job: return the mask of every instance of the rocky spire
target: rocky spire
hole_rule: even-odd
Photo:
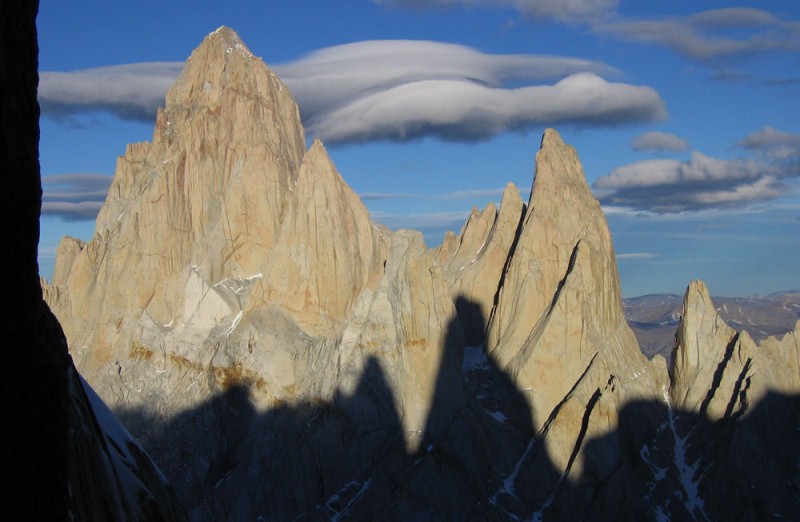
[[[673,405],[683,410],[699,413],[715,420],[735,413],[744,414],[750,405],[760,399],[770,390],[779,390],[788,394],[800,393],[800,358],[797,334],[800,323],[780,340],[770,337],[757,346],[745,329],[739,332],[724,322],[718,313],[705,284],[701,281],[692,281],[686,291],[683,303],[683,313],[677,332],[670,371],[671,385],[670,392]]]
[[[586,181],[575,150],[564,143],[556,130],[548,129],[544,134],[537,157],[532,193],[513,252],[499,289],[497,302],[488,329],[487,344],[491,354],[515,377],[520,388],[532,388],[532,404],[537,425],[541,425],[593,364],[617,375],[650,372],[624,319],[616,261],[606,220]],[[600,372],[597,382],[609,379]]]
[[[444,267],[444,276],[448,283],[454,300],[466,299],[478,306],[470,308],[479,313],[478,317],[463,316],[464,310],[459,310],[466,332],[468,345],[476,346],[484,343],[487,322],[492,312],[497,295],[498,283],[501,279],[519,231],[518,229],[524,214],[524,205],[514,183],[509,183],[504,190],[499,210],[491,202],[482,212],[474,208],[459,235],[445,240],[435,253]]]
[[[97,232],[114,227],[119,218],[143,190],[142,184],[161,183],[169,194],[174,210],[163,214],[178,228],[195,230],[206,236],[219,231],[216,224],[207,221],[226,217],[236,229],[245,220],[263,225],[260,242],[271,243],[285,207],[285,198],[298,172],[305,149],[305,139],[297,105],[285,85],[264,63],[250,52],[232,29],[222,27],[206,37],[189,58],[183,71],[167,95],[165,109],[158,112],[152,144],[132,144],[118,163],[118,171],[107,202],[97,219]],[[239,206],[243,212],[222,217],[219,208],[223,206]],[[258,215],[247,215],[247,208],[255,206],[262,210]],[[224,203],[219,200],[221,190],[227,192]],[[148,177],[133,175],[143,170],[148,172]],[[264,216],[265,203],[271,210]]]
[[[334,327],[381,262],[367,210],[341,178],[320,143],[307,152],[298,106],[282,81],[260,59],[254,56],[232,29],[222,27],[207,36],[186,62],[185,68],[167,95],[165,108],[158,111],[152,143],[131,144],[119,160],[106,203],[98,215],[95,237],[85,245],[72,241],[69,258],[59,261],[57,288],[48,290],[64,321],[74,352],[84,371],[99,368],[127,353],[129,346],[155,325],[171,325],[166,333],[179,337],[205,339],[212,330],[219,333],[235,327],[246,311],[271,303],[288,313],[307,333],[316,334]],[[208,354],[201,350],[180,350],[182,358],[207,365]],[[156,336],[169,345],[171,336],[161,332]],[[120,274],[125,273],[125,284],[120,284]]]
[[[155,138],[171,138],[183,118],[193,121],[195,117],[203,122],[203,127],[193,126],[188,134],[175,135],[188,146],[187,139],[227,142],[231,142],[240,147],[248,144],[266,146],[286,161],[290,171],[298,168],[305,150],[305,139],[297,105],[287,87],[259,58],[253,55],[234,30],[223,26],[207,36],[187,60],[185,67],[166,97],[165,118],[158,119]],[[214,115],[209,119],[204,114]]]

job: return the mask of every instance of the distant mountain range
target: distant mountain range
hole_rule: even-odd
[[[717,312],[730,326],[737,330],[744,330],[757,342],[771,336],[780,336],[792,330],[800,317],[800,291],[794,290],[762,296],[736,297],[713,297]],[[674,338],[682,313],[682,297],[675,294],[651,294],[637,297],[624,299],[625,317],[636,336],[643,354],[649,358],[660,353],[669,362],[674,344]]]

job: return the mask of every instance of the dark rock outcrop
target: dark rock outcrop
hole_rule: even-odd
[[[38,51],[36,27],[37,1],[0,3],[0,155],[0,180],[3,202],[0,206],[2,234],[6,245],[6,292],[13,300],[13,305],[6,308],[0,319],[5,371],[2,379],[3,423],[2,455],[5,498],[14,500],[3,503],[1,518],[10,520],[22,513],[29,519],[50,520],[67,520],[69,498],[67,484],[68,470],[67,434],[68,428],[67,373],[69,358],[58,324],[43,301],[38,275],[37,255],[41,201],[41,185],[38,159],[39,109],[36,97],[38,81]]]
[[[36,98],[38,79],[38,52],[35,20],[39,3],[25,1],[0,3],[0,165],[2,189],[2,232],[11,255],[6,256],[8,294],[15,302],[2,313],[0,333],[4,343],[4,372],[0,394],[3,401],[2,460],[4,495],[0,519],[11,520],[179,520],[183,518],[166,480],[139,446],[129,438],[120,436],[124,431],[99,399],[91,399],[71,361],[62,328],[44,301],[38,274],[37,256],[41,202],[41,184],[38,161],[39,109]]]

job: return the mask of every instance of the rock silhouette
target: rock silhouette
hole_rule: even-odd
[[[526,395],[515,387],[513,379],[480,347],[469,347],[460,362],[465,398],[463,408],[455,412],[450,407],[449,377],[438,381],[428,423],[437,435],[424,433],[419,451],[408,451],[396,400],[380,361],[370,357],[352,394],[337,393],[331,402],[314,401],[279,405],[261,413],[251,405],[251,386],[237,384],[197,408],[163,422],[144,411],[119,412],[123,421],[143,435],[143,444],[172,478],[179,494],[192,507],[192,519],[335,520],[585,520],[761,520],[780,516],[790,518],[800,510],[794,477],[800,449],[793,439],[800,413],[800,396],[769,393],[749,411],[733,410],[723,420],[672,407],[665,401],[630,401],[621,410],[618,428],[601,436],[573,441],[584,462],[580,474],[556,466],[547,451],[548,424],[535,432]],[[457,317],[447,329],[456,348],[466,328]],[[458,308],[471,318],[481,307],[462,298]],[[451,369],[440,367],[437,374],[447,376]]]
[[[236,384],[197,408],[161,423],[144,411],[120,411],[121,420],[142,434],[142,442],[171,478],[180,496],[193,505],[192,519],[234,519],[297,520],[342,519],[459,520],[497,518],[522,506],[513,477],[518,457],[524,455],[535,439],[527,401],[511,380],[480,347],[468,347],[470,356],[463,358],[463,326],[458,316],[449,324],[446,345],[457,357],[444,357],[439,367],[433,401],[419,448],[409,451],[397,403],[380,359],[370,356],[352,394],[336,393],[331,401],[313,401],[279,405],[264,412],[257,411],[249,401],[253,385]],[[480,306],[461,298],[458,307],[468,317],[480,317]],[[554,481],[559,475],[539,462],[536,470]],[[466,397],[457,409],[453,408],[452,395]],[[464,379],[451,379],[453,373]],[[205,473],[192,472],[201,467]]]
[[[41,183],[38,159],[37,39],[36,26],[37,2],[7,2],[0,5],[0,159],[2,170],[2,229],[11,253],[6,259],[9,294],[16,303],[5,308],[0,325],[6,358],[2,387],[4,423],[1,462],[5,497],[0,515],[3,520],[182,520],[182,514],[166,481],[148,457],[81,380],[71,361],[62,328],[44,301],[38,274],[37,255],[41,201]]]

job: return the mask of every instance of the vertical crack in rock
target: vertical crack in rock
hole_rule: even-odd
[[[523,205],[521,214],[519,217],[512,242],[502,268],[500,278],[498,282],[497,287],[492,300],[492,307],[487,326],[491,324],[497,309],[501,294],[502,294],[509,267],[514,256],[520,239],[525,222],[526,214],[526,206]]]
[[[512,376],[516,377],[527,362],[535,349],[553,311],[558,303],[562,290],[574,268],[576,259],[582,242],[579,240],[572,250],[566,271],[558,283],[549,305],[545,311],[535,324],[529,335],[518,352],[511,360],[505,368]]]
[[[700,406],[698,412],[703,416],[706,412],[709,404],[713,398],[719,387],[725,370],[734,353],[734,349],[738,343],[740,334],[737,332],[731,339],[726,347],[724,355],[722,359],[715,370],[711,385],[705,398]]]
[[[540,521],[544,520],[546,511],[557,501],[563,485],[568,479],[574,462],[582,448],[584,439],[589,426],[590,418],[595,406],[602,395],[602,391],[598,388],[591,396],[585,408],[581,422],[580,430],[577,436],[567,464],[553,491],[542,507],[531,515],[530,520],[536,521]]]
[[[745,414],[749,406],[747,394],[751,381],[749,374],[752,362],[752,358],[748,358],[743,366],[735,383],[731,397],[723,416],[725,418],[738,418]],[[740,406],[739,409],[734,415],[733,410],[738,402]]]

